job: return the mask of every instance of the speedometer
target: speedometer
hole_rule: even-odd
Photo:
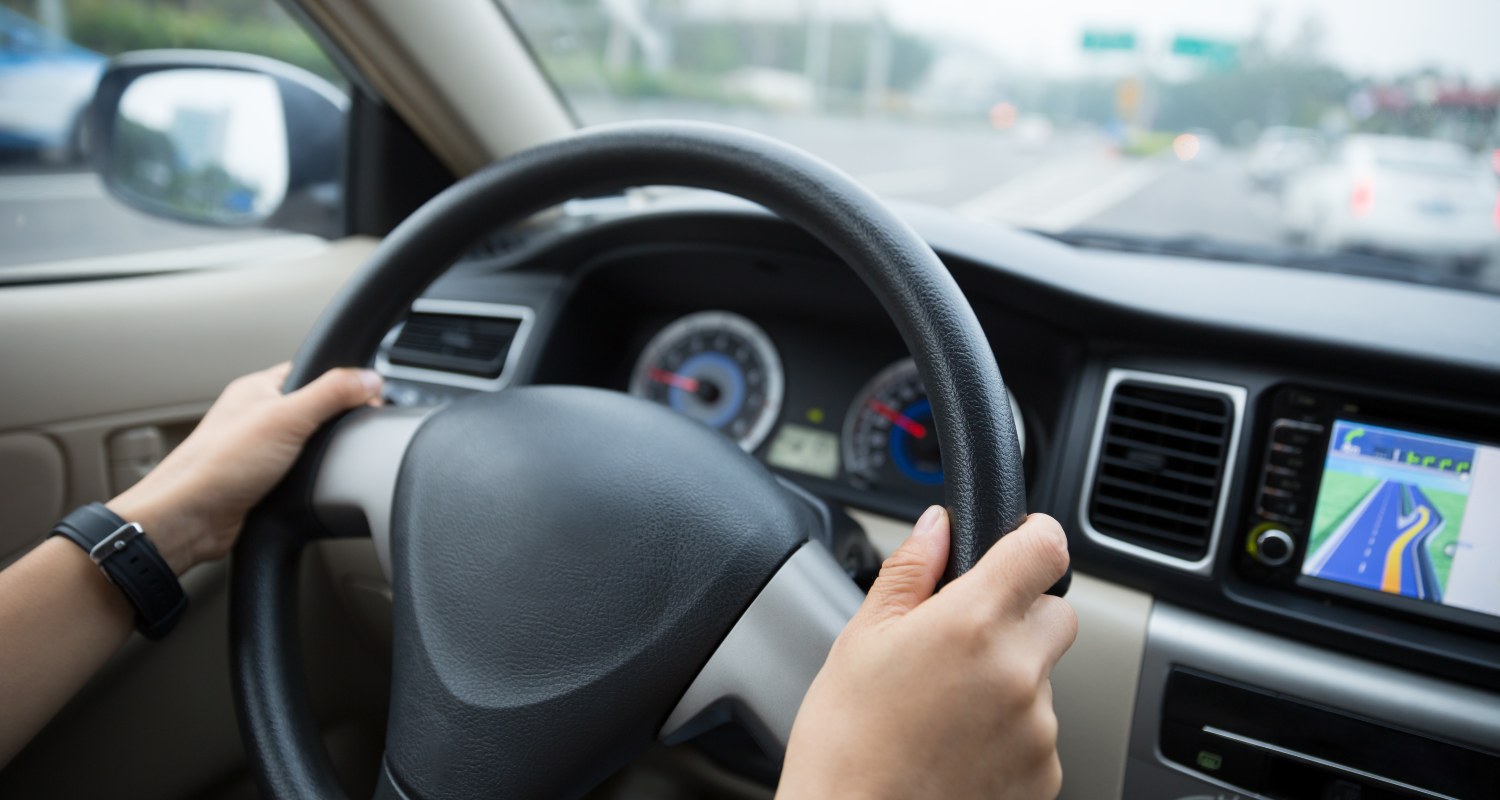
[[[867,383],[857,396],[846,415],[843,436],[843,450],[846,470],[855,484],[866,489],[930,487],[920,492],[937,498],[943,481],[943,469],[931,403],[913,360],[906,358],[888,366]],[[1012,393],[1009,398],[1021,449],[1025,449],[1025,432],[1020,410]]]
[[[780,414],[784,385],[781,360],[772,342],[762,329],[743,316],[723,311],[705,311],[680,318],[657,333],[644,348],[632,372],[629,392],[673,408],[730,436],[747,452],[754,451],[764,440]]]

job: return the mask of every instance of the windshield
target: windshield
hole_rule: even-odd
[[[1418,14],[1406,0],[1261,0],[1252,4],[1189,0],[1057,0],[1026,4],[962,0],[500,0],[581,123],[668,117],[718,121],[755,129],[801,146],[837,164],[884,197],[941,205],[978,220],[1033,229],[1082,246],[1215,256],[1244,248],[1258,262],[1358,271],[1372,264],[1379,275],[1495,292],[1500,284],[1500,4],[1490,0],[1425,0]]]

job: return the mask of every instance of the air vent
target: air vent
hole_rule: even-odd
[[[532,317],[530,308],[498,304],[424,299],[413,304],[413,313],[383,341],[375,364],[387,376],[489,391],[499,389],[509,377],[507,368],[523,345]]]
[[[1117,370],[1112,373],[1105,414],[1099,424],[1086,515],[1090,533],[1140,554],[1156,554],[1159,560],[1189,568],[1208,565],[1224,499],[1227,469],[1233,457],[1243,388]]]
[[[388,354],[391,364],[449,371],[486,378],[498,377],[503,368],[510,347],[520,325],[519,320],[431,314],[413,314],[403,326]]]

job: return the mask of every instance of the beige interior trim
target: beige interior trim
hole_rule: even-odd
[[[11,553],[48,529],[65,511],[64,501],[66,486],[63,452],[52,438],[32,432],[16,432],[0,436],[0,521],[0,569]]]
[[[1075,571],[1067,598],[1080,620],[1078,639],[1053,672],[1054,704],[1059,723],[1059,750],[1064,772],[1061,800],[1108,800],[1121,797],[1128,754],[1129,739],[1153,599],[1149,595]]]
[[[464,176],[496,159],[572,131],[573,121],[495,0],[451,0],[436,8],[432,4],[407,0],[302,0],[302,7],[384,99],[455,174]]]
[[[231,378],[268,365],[267,358],[291,359],[310,326],[337,289],[375,249],[375,239],[353,238],[331,243],[308,254],[273,263],[94,282],[12,287],[0,292],[0,381],[6,396],[0,404],[0,432],[214,399]]]
[[[1080,620],[1076,643],[1053,672],[1054,706],[1059,724],[1058,745],[1064,773],[1061,800],[1108,800],[1121,797],[1128,752],[1128,744],[1152,604],[1152,596],[1075,571],[1067,598]],[[848,507],[848,512],[862,527],[882,556],[888,555],[909,535],[911,523]]]

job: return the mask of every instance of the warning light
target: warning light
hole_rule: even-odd
[[[818,407],[808,408],[806,413],[806,417],[808,421],[814,424],[821,424],[825,419],[825,414],[824,410]]]

